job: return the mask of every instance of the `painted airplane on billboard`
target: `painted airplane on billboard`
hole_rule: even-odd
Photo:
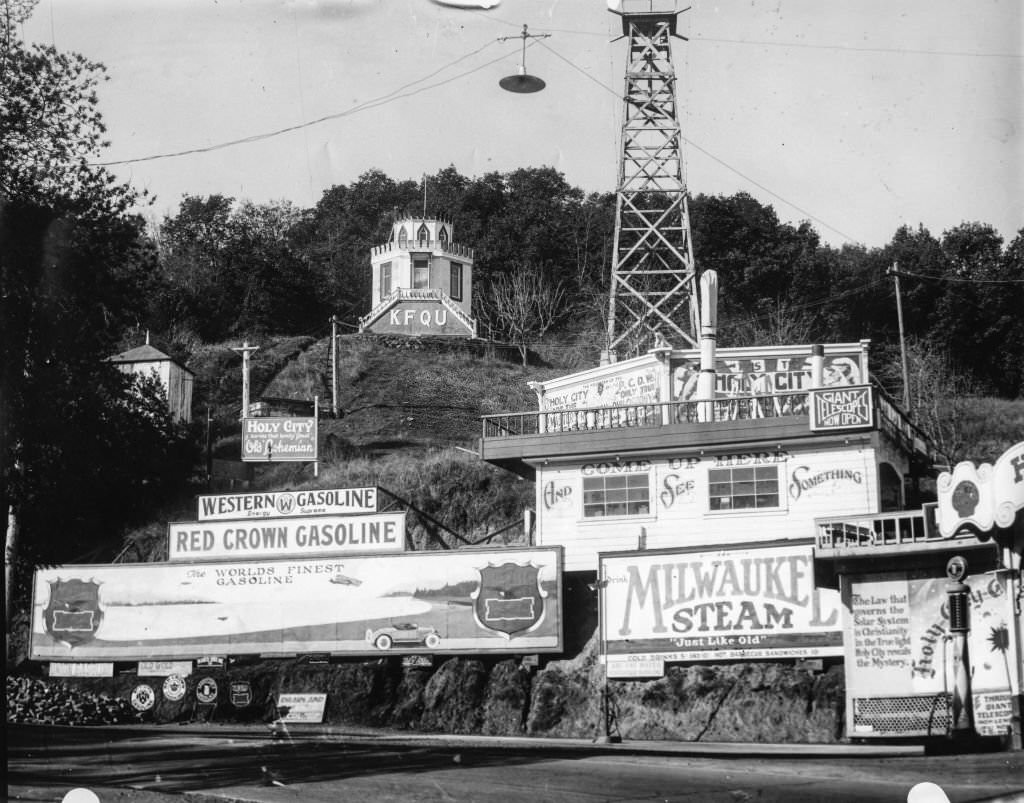
[[[385,649],[426,652],[536,652],[561,650],[560,589],[561,549],[466,550],[457,552],[213,563],[68,566],[36,572],[31,657],[38,660],[72,661],[159,660],[218,654],[280,655],[298,653],[373,654]]]

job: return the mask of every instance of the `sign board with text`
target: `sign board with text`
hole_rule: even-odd
[[[272,491],[256,493],[201,495],[197,498],[197,520],[204,521],[258,519],[293,516],[366,514],[378,512],[378,489],[374,487],[330,489],[313,489],[294,491]]]
[[[250,520],[202,522],[177,522],[168,524],[168,560],[173,561],[219,559],[236,559],[325,555],[336,556],[370,553],[397,553],[405,550],[406,512],[390,512],[353,516],[321,516]]]
[[[632,656],[618,656],[610,657],[606,663],[607,677],[617,679],[654,678],[664,677],[665,673],[665,662],[661,659],[637,659]]]
[[[113,677],[114,666],[112,662],[83,663],[53,662],[49,664],[48,677]]]
[[[242,460],[253,462],[315,461],[317,457],[317,419],[312,417],[249,417],[242,420]]]
[[[624,553],[603,553],[600,558],[602,637],[610,665],[623,660],[681,662],[721,660],[797,658],[843,655],[838,592],[814,588],[812,546],[804,542],[767,545],[741,545],[717,551],[679,550],[652,550]]]
[[[900,735],[925,735],[935,731],[933,702],[951,690],[953,648],[949,647],[948,579],[922,570],[853,575],[843,589],[847,709],[854,713],[847,727],[850,737],[888,736],[886,717],[875,723],[866,712],[872,707],[864,702],[892,698],[904,701],[916,698],[922,702],[920,727],[905,726]],[[1017,692],[1017,668],[1019,660],[1012,631],[1014,626],[1013,603],[1007,585],[995,574],[981,574],[964,579],[970,590],[968,653],[971,667],[977,730],[1004,733],[1009,713],[999,701]]]
[[[191,661],[139,661],[137,671],[137,677],[167,677],[175,675],[186,677],[192,674],[192,670],[193,665]]]
[[[457,550],[356,556],[188,563],[79,565],[37,570],[34,583],[30,657],[35,660],[81,662],[121,660],[198,660],[202,656],[325,654],[380,657],[390,654],[525,654],[562,651],[562,551],[560,547]]]
[[[283,693],[278,696],[276,703],[278,714],[277,722],[290,723],[321,723],[323,720],[326,702],[327,693]]]
[[[810,390],[810,427],[812,431],[850,430],[874,427],[873,407],[870,386],[858,386]]]

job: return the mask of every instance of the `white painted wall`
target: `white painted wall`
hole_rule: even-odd
[[[566,571],[596,570],[598,552],[636,549],[642,532],[646,533],[646,548],[711,547],[731,543],[814,537],[814,518],[875,513],[878,509],[878,475],[873,448],[804,449],[777,452],[700,454],[681,450],[677,456],[624,460],[616,464],[613,456],[604,461],[537,465],[537,546],[564,546]],[[779,510],[710,511],[708,470],[719,466],[754,465],[778,465],[781,488]],[[598,518],[583,518],[583,477],[624,472],[649,472],[650,513],[644,515]]]
[[[136,373],[144,376],[157,375],[167,394],[169,410],[175,419],[187,423],[191,422],[191,409],[194,378],[192,374],[168,359],[164,360],[141,362],[117,363],[116,367],[124,373]]]

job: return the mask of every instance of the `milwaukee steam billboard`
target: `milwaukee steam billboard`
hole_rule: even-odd
[[[170,660],[216,655],[325,653],[347,655],[379,655],[389,653],[525,653],[562,651],[561,548],[470,550],[356,557],[208,563],[68,566],[35,572],[30,658],[55,661]]]
[[[668,662],[836,656],[843,655],[839,592],[814,587],[811,545],[803,542],[787,543],[777,542],[767,546],[741,546],[715,551],[667,550],[602,554],[600,558],[602,636],[610,666],[618,662],[660,660]]]

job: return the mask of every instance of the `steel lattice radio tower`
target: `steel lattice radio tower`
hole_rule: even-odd
[[[614,251],[608,322],[609,361],[615,361],[620,354],[636,354],[646,347],[667,343],[696,347],[696,328],[697,273],[693,256],[681,148],[682,139],[677,110],[675,79],[670,43],[671,37],[686,39],[676,32],[677,10],[675,0],[621,0],[621,10],[611,9],[622,18],[623,34],[630,42],[625,77],[624,116],[617,193]]]

